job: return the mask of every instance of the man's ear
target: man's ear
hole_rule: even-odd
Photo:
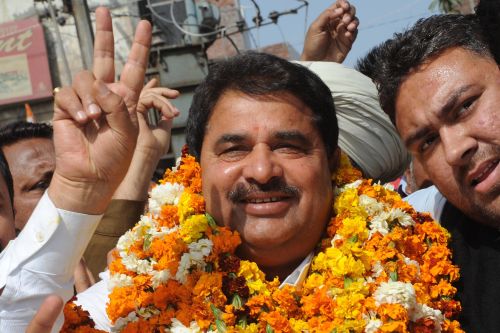
[[[340,160],[341,149],[337,146],[335,150],[331,155],[329,159],[329,166],[331,174],[333,174],[337,170],[339,166]]]

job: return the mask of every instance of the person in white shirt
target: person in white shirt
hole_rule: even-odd
[[[24,332],[29,322],[47,295],[54,294],[61,296],[66,302],[72,295],[72,273],[113,193],[124,177],[132,158],[138,134],[138,122],[135,108],[143,85],[151,36],[151,27],[148,21],[142,21],[138,24],[133,45],[119,82],[114,82],[113,44],[108,40],[111,29],[111,18],[107,9],[100,8],[96,11],[97,21],[97,30],[94,49],[94,72],[84,71],[76,76],[72,87],[61,88],[55,95],[55,106],[53,122],[56,159],[56,168],[48,190],[40,201],[24,229],[16,239],[10,242],[0,255],[0,289],[0,332]],[[58,330],[63,319],[59,316],[58,322],[53,329]],[[60,106],[70,99],[70,105]]]
[[[0,253],[12,238],[13,239],[15,236],[14,214],[13,197],[13,180],[5,157],[2,151],[0,151]]]

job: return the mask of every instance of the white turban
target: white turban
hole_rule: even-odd
[[[376,88],[371,79],[357,71],[346,67],[340,64],[331,62],[296,62],[305,66],[318,75],[330,89],[334,101],[339,128],[339,146],[362,170],[366,176],[385,182],[393,180],[400,176],[407,167],[411,158],[389,118],[380,107]]]

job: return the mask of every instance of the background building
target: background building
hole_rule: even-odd
[[[0,0],[0,126],[30,117],[41,123],[51,121],[53,110],[52,87],[68,85],[76,73],[85,68],[91,68],[94,12],[99,4],[111,9],[115,38],[115,62],[117,78],[125,62],[131,45],[135,26],[140,19],[149,19],[153,25],[153,37],[149,68],[147,72],[148,78],[158,77],[161,85],[180,90],[182,94],[174,103],[181,111],[181,115],[174,120],[171,151],[162,164],[171,164],[185,142],[184,129],[193,91],[207,73],[210,62],[229,57],[250,48],[250,39],[238,0],[140,0],[136,1],[124,0],[54,0],[14,1]],[[287,44],[282,43],[260,49],[290,59],[298,59],[298,53]],[[155,112],[150,112],[150,120],[154,122],[156,117]],[[253,23],[260,24],[262,20],[257,18]]]

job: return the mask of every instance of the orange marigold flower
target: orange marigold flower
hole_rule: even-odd
[[[179,219],[178,210],[177,206],[169,205],[162,205],[160,215],[155,219],[158,223],[159,227],[164,227],[171,228],[179,224]]]
[[[296,298],[295,288],[289,285],[285,285],[283,288],[275,290],[272,295],[273,299],[277,304],[282,314],[286,316],[294,316],[294,317],[298,316],[300,312],[299,305]]]
[[[271,297],[263,294],[258,294],[249,298],[245,305],[249,310],[249,315],[255,318],[257,318],[260,313],[265,309],[272,310],[274,310],[273,302]]]
[[[391,321],[396,321],[407,322],[409,318],[408,317],[408,313],[406,309],[400,304],[382,304],[377,308],[377,312],[382,320],[382,321],[386,322]]]
[[[441,332],[450,333],[466,333],[460,327],[460,326],[459,322],[454,320],[454,321],[445,320],[443,327],[443,331]]]
[[[439,297],[453,297],[455,294],[457,290],[456,288],[452,286],[449,282],[444,279],[440,279],[437,285],[434,285],[430,286],[430,296],[435,299]]]
[[[389,321],[391,322],[386,322],[379,328],[379,332],[396,333],[405,333],[409,332],[405,321]]]
[[[260,317],[259,319],[269,325],[276,332],[292,332],[292,328],[286,317],[285,317],[277,311],[272,311],[270,312],[262,312]]]

